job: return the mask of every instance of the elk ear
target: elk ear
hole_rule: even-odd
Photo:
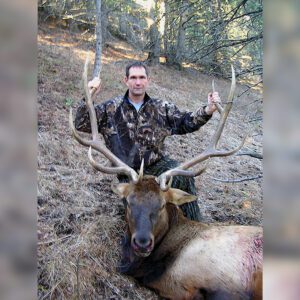
[[[126,198],[128,195],[130,191],[130,183],[119,183],[121,184],[112,185],[111,188],[114,193],[118,195],[122,198]]]
[[[172,203],[176,205],[181,205],[186,203],[191,202],[197,199],[197,196],[193,195],[190,194],[179,189],[171,188],[166,192],[166,201],[170,203]]]

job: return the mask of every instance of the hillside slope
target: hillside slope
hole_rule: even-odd
[[[78,297],[85,299],[159,299],[153,292],[140,286],[131,279],[116,273],[115,267],[119,258],[120,238],[125,228],[123,217],[123,205],[110,189],[111,181],[116,182],[116,178],[94,171],[88,162],[86,149],[80,145],[71,137],[68,125],[68,113],[71,106],[75,108],[84,93],[81,82],[81,76],[84,62],[87,52],[92,56],[92,37],[87,34],[70,35],[68,31],[49,26],[42,26],[39,31],[38,40],[39,47],[38,52],[38,140],[39,144],[38,163],[38,259],[39,299],[74,299]],[[252,176],[262,173],[261,161],[247,156],[235,156],[228,158],[216,159],[209,161],[207,172],[195,179],[199,194],[199,204],[205,221],[245,224],[262,224],[262,196],[261,179],[236,183],[222,183],[212,178],[234,179]],[[207,94],[211,89],[212,78],[189,69],[180,71],[164,66],[151,67],[152,82],[148,92],[152,96],[172,101],[180,108],[192,111],[207,101]],[[260,95],[247,92],[237,99],[225,130],[221,145],[227,148],[237,146],[244,135],[250,131],[244,149],[262,152],[262,126],[258,119],[262,109],[259,99]],[[125,92],[125,87],[123,83],[124,69],[128,59],[145,59],[145,54],[135,51],[124,42],[112,41],[103,53],[102,91],[97,100],[99,102]],[[209,123],[196,133],[168,138],[166,142],[166,151],[172,157],[182,161],[197,154],[208,144],[218,121],[217,113]],[[222,99],[226,99],[230,86],[230,81],[216,78],[215,85]],[[236,95],[241,94],[246,88],[238,85]]]

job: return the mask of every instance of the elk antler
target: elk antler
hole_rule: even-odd
[[[233,66],[231,66],[232,72],[232,80],[231,87],[227,102],[224,109],[222,108],[220,104],[217,104],[217,109],[221,115],[217,130],[216,131],[209,146],[204,151],[194,158],[183,163],[177,167],[167,171],[160,175],[157,179],[159,183],[162,190],[165,191],[169,188],[169,184],[166,183],[174,176],[177,175],[195,177],[199,175],[206,169],[202,167],[199,171],[187,170],[190,168],[201,162],[205,161],[211,157],[217,157],[228,156],[233,154],[237,152],[243,145],[245,141],[246,137],[245,137],[240,145],[234,149],[229,151],[221,150],[216,149],[218,142],[223,131],[224,126],[229,113],[231,109],[234,95],[235,85],[236,87],[235,72]],[[214,90],[214,81],[213,83],[213,92]]]
[[[123,162],[117,157],[103,144],[99,138],[98,128],[96,114],[94,106],[92,101],[90,92],[88,87],[87,78],[87,73],[89,60],[87,56],[84,68],[83,79],[86,97],[86,104],[88,108],[90,119],[92,135],[92,140],[88,140],[80,136],[74,126],[73,122],[72,109],[70,109],[69,120],[69,125],[72,131],[74,138],[81,144],[85,146],[89,147],[88,157],[91,164],[94,168],[104,173],[113,174],[120,174],[127,175],[134,183],[138,183],[139,177],[136,171]],[[93,159],[92,154],[92,148],[98,151],[104,155],[108,160],[112,162],[113,167],[104,166],[98,163]]]

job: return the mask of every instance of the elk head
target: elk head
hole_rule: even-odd
[[[128,176],[132,182],[128,183],[122,183],[112,188],[121,197],[127,200],[126,217],[131,238],[131,247],[136,255],[145,257],[149,255],[153,249],[155,244],[163,237],[168,227],[168,215],[166,207],[167,202],[179,205],[195,200],[196,197],[180,190],[171,188],[172,176],[178,175],[185,176],[199,176],[205,169],[204,167],[199,170],[188,170],[211,157],[229,156],[238,151],[244,143],[245,138],[239,147],[229,151],[215,149],[219,140],[231,107],[235,88],[235,76],[233,66],[232,69],[232,82],[228,100],[224,109],[218,104],[218,110],[221,115],[217,129],[208,148],[197,156],[183,163],[179,166],[175,168],[165,172],[158,177],[148,176],[143,177],[143,161],[139,173],[139,174],[113,154],[102,142],[99,137],[96,115],[95,111],[87,83],[87,78],[88,60],[86,60],[83,77],[86,95],[87,105],[89,111],[92,134],[92,140],[87,140],[80,136],[76,130],[73,123],[72,110],[70,110],[69,123],[74,136],[77,141],[83,145],[89,147],[88,157],[90,162],[94,168],[102,172],[110,174],[122,174]],[[105,166],[98,163],[93,159],[92,152],[92,148],[102,154],[112,163],[112,167]]]
[[[196,200],[197,197],[178,189],[170,188],[165,191],[161,190],[154,176],[145,176],[135,184],[131,183],[122,183],[112,187],[113,191],[121,197],[126,199],[127,203],[126,208],[126,220],[128,225],[129,233],[131,240],[131,246],[133,251],[137,256],[144,257],[148,256],[152,251],[156,243],[162,239],[169,227],[169,219],[166,204],[171,203],[178,205]]]

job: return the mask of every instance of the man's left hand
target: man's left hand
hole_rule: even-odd
[[[101,89],[101,81],[99,77],[94,77],[93,80],[92,80],[88,82],[88,86],[89,90],[93,97],[94,96],[95,96],[99,94]]]
[[[208,93],[208,104],[205,108],[205,110],[206,114],[211,115],[217,110],[217,108],[216,103],[221,104],[221,100],[218,92]]]

